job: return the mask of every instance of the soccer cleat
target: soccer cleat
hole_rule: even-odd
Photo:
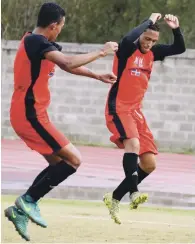
[[[43,219],[40,214],[40,210],[38,206],[38,203],[33,200],[30,195],[25,195],[18,197],[15,202],[15,206],[16,205],[18,209],[22,210],[31,220],[31,221],[44,228],[48,227],[47,226],[46,222]]]
[[[4,210],[5,217],[7,217],[9,221],[11,221],[14,225],[16,230],[21,237],[27,241],[30,241],[30,237],[27,232],[27,227],[29,220],[27,216],[20,210],[15,207],[16,206],[11,206]]]
[[[131,204],[130,202],[130,207],[131,211],[133,209],[137,209],[140,203],[141,204],[142,204],[148,200],[148,194],[137,192],[135,192],[130,195]]]
[[[109,211],[109,213],[112,219],[113,219],[115,223],[120,224],[121,224],[121,222],[119,216],[118,217],[119,211],[119,203],[121,203],[117,200],[112,198],[112,193],[108,193],[104,195],[103,200]]]

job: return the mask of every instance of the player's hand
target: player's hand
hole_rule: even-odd
[[[168,24],[170,28],[175,29],[179,27],[179,21],[177,17],[173,15],[169,14],[166,14],[164,18],[165,22]]]
[[[116,82],[117,78],[118,77],[113,74],[115,73],[110,72],[112,73],[104,74],[103,74],[99,76],[99,80],[100,80],[105,83],[115,84],[114,83]]]
[[[160,20],[162,16],[160,13],[152,13],[149,19],[152,20],[153,24],[155,24],[157,20]]]
[[[108,42],[106,43],[105,43],[103,48],[100,53],[101,56],[103,57],[109,54],[109,53],[113,53],[117,51],[118,49],[118,43],[114,42]]]

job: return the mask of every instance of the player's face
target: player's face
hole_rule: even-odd
[[[60,23],[53,23],[51,26],[51,30],[50,41],[55,41],[57,37],[60,33],[65,23],[65,17],[63,17]]]
[[[141,51],[144,53],[146,53],[155,45],[159,38],[159,33],[160,32],[156,31],[150,29],[148,29],[143,33],[142,34],[139,39],[140,43]]]

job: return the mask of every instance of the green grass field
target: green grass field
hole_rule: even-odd
[[[141,207],[137,210],[128,210],[128,205],[121,205],[121,218],[123,222],[120,226],[113,223],[113,222],[109,217],[107,210],[102,203],[79,201],[45,199],[41,201],[40,206],[42,215],[48,223],[48,228],[44,229],[31,223],[29,225],[29,231],[31,238],[31,243],[115,243],[191,243],[195,242],[195,210],[179,210],[163,208],[157,208]],[[25,241],[20,238],[12,225],[4,216],[4,209],[13,204],[15,197],[11,196],[2,196],[2,238],[1,243],[24,243]]]

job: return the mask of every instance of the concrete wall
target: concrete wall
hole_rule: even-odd
[[[148,91],[144,100],[144,107],[143,111],[160,149],[183,150],[195,149],[195,50],[187,50],[184,54],[177,56],[167,58],[164,62],[156,62],[153,71]],[[57,68],[55,76],[50,80],[50,86],[52,98],[52,102],[49,109],[50,118],[58,128],[70,139],[74,142],[81,142],[90,144],[97,144],[112,145],[109,140],[110,134],[105,126],[104,115],[104,106],[109,86],[98,81],[66,73]],[[10,101],[13,88],[13,63],[18,43],[17,41],[2,42],[2,138],[17,138],[10,125],[9,118],[9,113]],[[72,54],[88,52],[98,48],[102,45],[62,43],[64,52],[68,54]],[[93,70],[99,72],[107,72],[111,71],[112,65],[112,56],[108,56],[100,59],[87,66]]]

